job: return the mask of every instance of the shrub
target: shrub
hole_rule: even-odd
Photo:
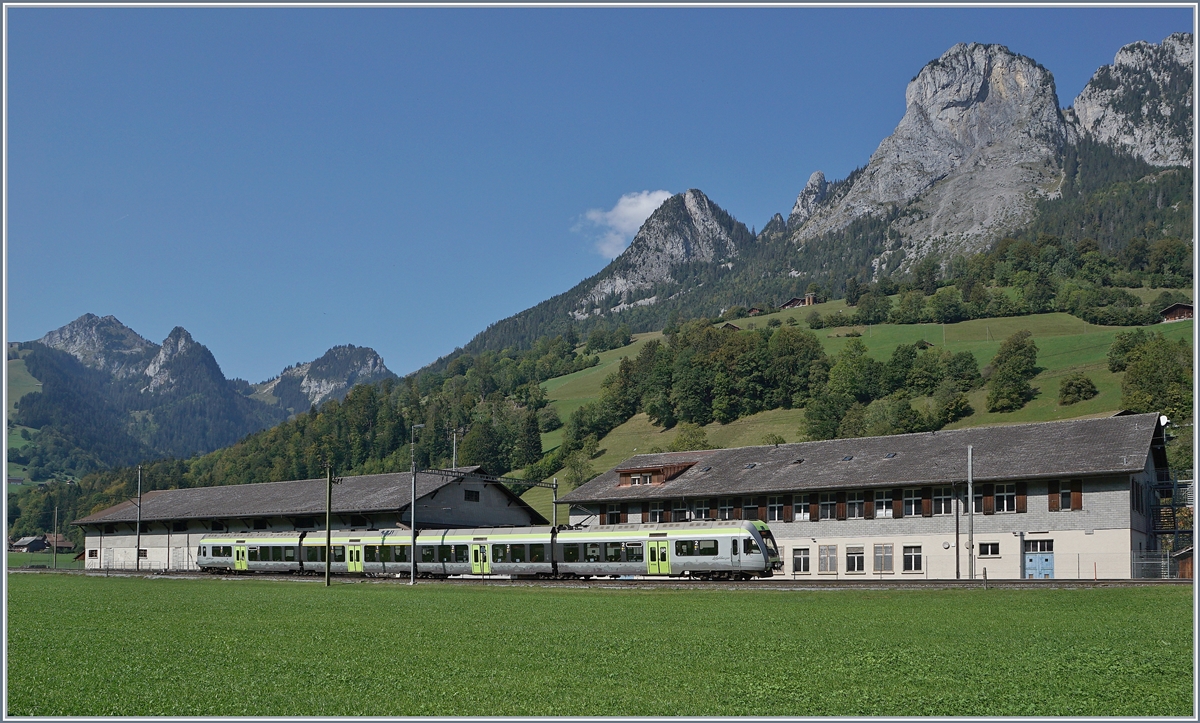
[[[1075,372],[1064,377],[1060,383],[1058,400],[1060,405],[1068,405],[1089,399],[1096,396],[1098,392],[1093,381],[1081,372]]]

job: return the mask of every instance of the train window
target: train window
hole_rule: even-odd
[[[580,560],[579,544],[563,544],[563,562],[576,562]]]
[[[761,551],[756,541],[751,538],[744,538],[743,548],[744,554],[761,554]]]
[[[738,543],[736,537],[732,541],[731,549],[732,555],[736,557],[739,551]]]
[[[698,547],[697,554],[701,555],[714,556],[718,555],[718,544],[716,540],[702,540],[698,542]]]
[[[677,540],[675,543],[675,554],[678,556],[690,556],[696,554],[696,542],[689,540]]]
[[[259,547],[253,546],[249,548],[248,561],[258,561],[259,557]]]
[[[510,561],[514,563],[521,563],[526,561],[526,546],[523,544],[509,545]]]
[[[364,546],[364,562],[376,562],[377,553],[376,552],[377,547],[372,545]]]
[[[464,563],[469,562],[468,545],[454,545],[454,562]]]
[[[198,557],[202,557],[206,556],[205,550],[205,546],[199,546],[198,548],[197,555]]]
[[[492,562],[506,562],[506,546],[501,544],[494,544],[492,547]]]
[[[597,542],[585,544],[585,561],[590,562],[599,562],[601,559],[601,543]]]
[[[396,545],[394,548],[394,560],[397,562],[408,562],[408,546]]]
[[[284,561],[289,562],[294,562],[296,559],[296,548],[292,547],[283,548],[284,554]]]
[[[545,544],[531,544],[529,547],[529,562],[545,562]]]
[[[225,558],[232,557],[232,546],[221,546],[220,549],[220,556]]]
[[[271,548],[272,552],[272,561],[281,562],[283,561],[283,546],[274,546]]]
[[[438,545],[438,562],[446,563],[452,561],[452,556],[453,548],[449,545]]]
[[[650,557],[649,562],[657,562],[657,554],[658,546],[652,544],[649,551],[650,553]]]
[[[421,546],[421,562],[433,562],[435,552],[433,546]]]
[[[346,562],[345,553],[345,546],[331,546],[332,562]]]
[[[630,562],[643,562],[643,545],[639,542],[626,543],[626,560]]]
[[[622,543],[618,542],[605,543],[605,561],[610,562],[617,562],[621,561],[621,555]]]

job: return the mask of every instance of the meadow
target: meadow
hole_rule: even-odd
[[[241,716],[490,715],[756,715],[1189,716],[1193,713],[1192,588],[1174,587],[1014,590],[849,590],[817,591],[617,589],[420,585],[340,581],[327,590],[319,582],[116,578],[24,573],[8,575],[8,716]]]

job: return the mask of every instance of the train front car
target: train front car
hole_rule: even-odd
[[[754,528],[762,542],[762,548],[768,564],[764,576],[771,576],[773,571],[781,571],[783,567],[783,562],[773,535],[766,523],[758,520],[752,522]]]

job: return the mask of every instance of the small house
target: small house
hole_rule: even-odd
[[[723,326],[719,327],[724,330],[728,330],[739,331],[742,329],[733,323],[727,322]]]
[[[1160,311],[1160,314],[1166,322],[1185,320],[1193,318],[1193,305],[1189,303],[1175,303]]]
[[[1178,565],[1178,578],[1183,579],[1193,579],[1193,547],[1189,546],[1172,554]]]
[[[11,545],[10,551],[15,552],[38,552],[49,548],[49,544],[47,543],[44,535],[38,536],[28,536],[19,539]]]

